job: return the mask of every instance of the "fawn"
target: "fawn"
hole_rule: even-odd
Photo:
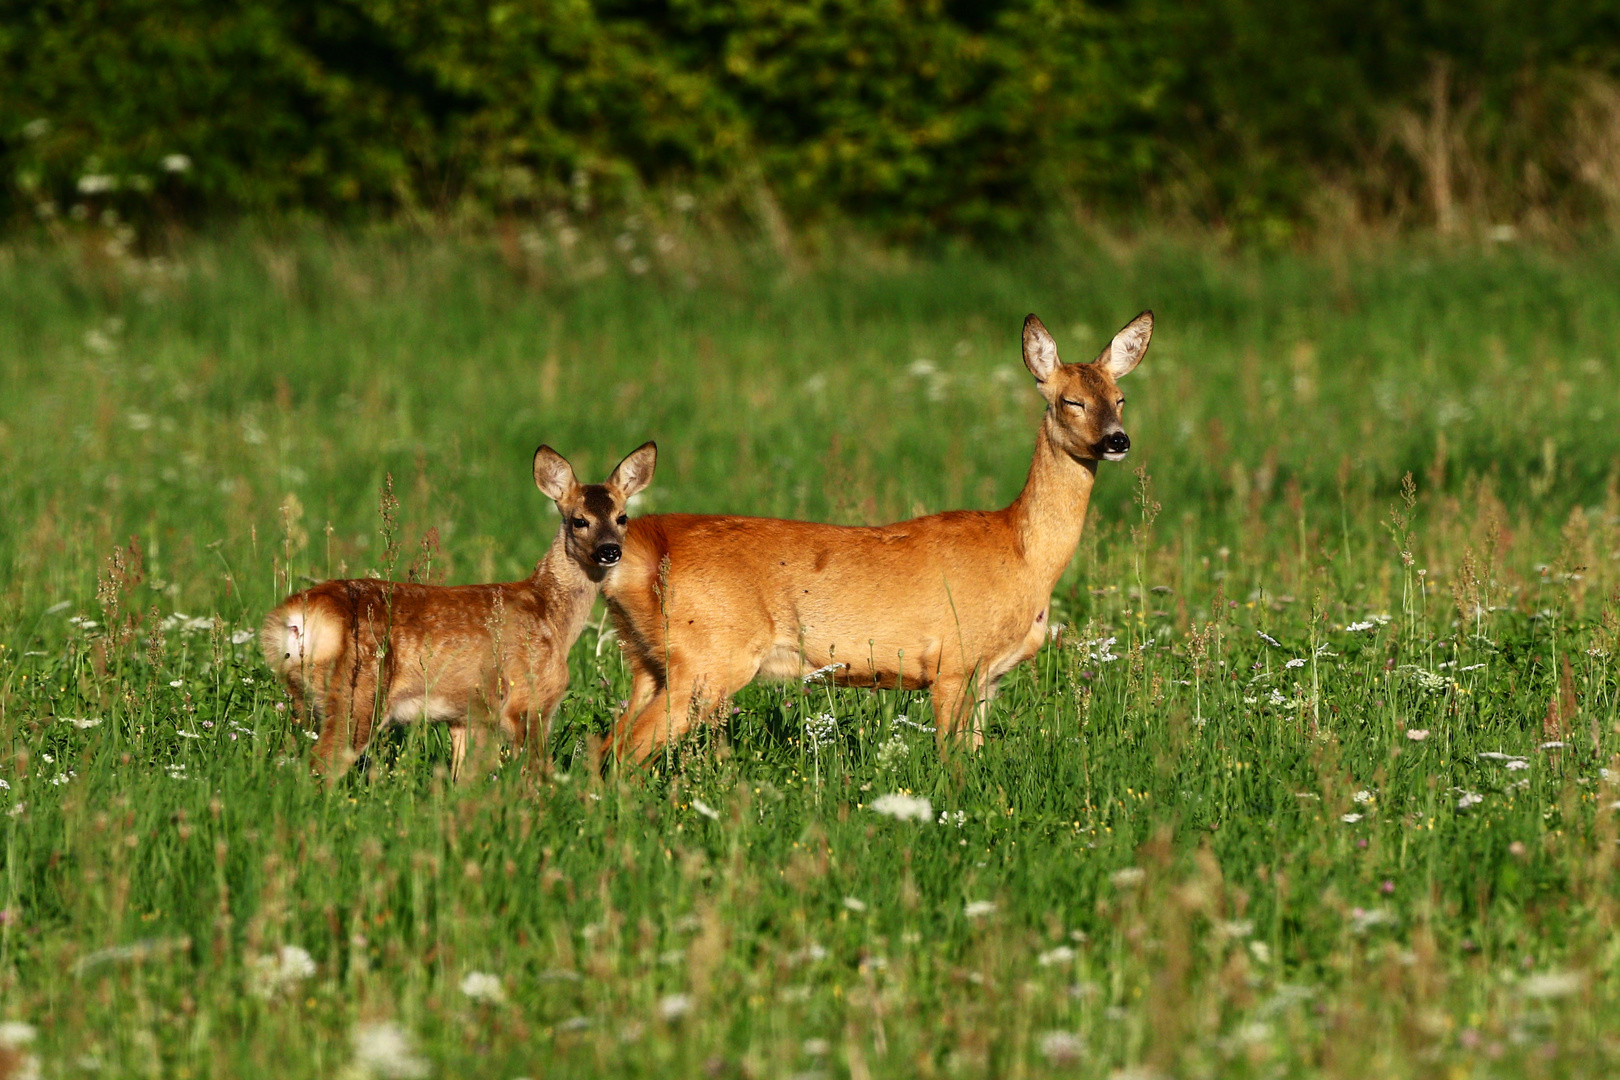
[[[1063,364],[1041,320],[1030,314],[1023,327],[1023,359],[1047,403],[1026,485],[1015,501],[1003,511],[951,511],[875,528],[732,516],[660,515],[637,518],[626,533],[623,558],[602,586],[633,676],[631,699],[613,733],[615,753],[641,762],[700,719],[713,720],[730,695],[756,678],[795,678],[820,669],[840,685],[931,690],[940,749],[967,722],[973,747],[982,743],[983,716],[1001,678],[1047,640],[1050,593],[1078,545],[1098,462],[1122,460],[1131,445],[1120,420],[1124,400],[1116,383],[1141,361],[1151,338],[1153,315],[1146,311],[1126,325],[1091,364]]]
[[[362,753],[377,723],[437,721],[450,725],[453,775],[459,775],[476,722],[502,729],[517,755],[538,735],[532,754],[543,754],[550,721],[569,681],[567,654],[582,629],[606,572],[620,560],[627,522],[626,502],[652,481],[657,446],[649,441],[625,458],[602,485],[580,485],[569,463],[549,447],[539,446],[532,461],[535,484],[562,513],[561,529],[529,579],[509,583],[439,586],[366,579],[330,581],[291,596],[268,615],[261,633],[261,647],[270,666],[284,677],[289,693],[323,720],[313,757],[312,769],[336,779]]]

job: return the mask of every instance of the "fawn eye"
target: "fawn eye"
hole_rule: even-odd
[[[622,514],[617,517],[616,521],[619,526],[625,526],[628,521],[627,515]]]
[[[1065,398],[1059,400],[1061,400],[1063,404],[1080,409],[1082,412],[1085,411],[1084,403]]]
[[[572,527],[576,529],[584,529],[588,523],[584,518],[578,517],[574,517],[571,521]]]

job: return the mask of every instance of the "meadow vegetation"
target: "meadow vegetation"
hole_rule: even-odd
[[[637,219],[606,237],[547,227],[450,238],[233,233],[143,258],[101,240],[0,249],[0,1076],[1277,1076],[1574,1076],[1612,1072],[1620,1055],[1617,905],[1620,592],[1620,247],[1422,242],[1297,253],[1223,253],[1181,239],[1062,238],[1004,255],[910,256],[856,247],[800,262]],[[651,771],[595,766],[595,751],[629,685],[608,624],[596,619],[577,644],[544,780],[514,767],[451,785],[443,730],[396,731],[330,791],[307,775],[311,742],[261,661],[252,631],[285,593],[337,574],[457,582],[524,576],[558,527],[528,468],[542,439],[594,476],[646,437],[660,442],[659,473],[637,510],[731,511],[860,523],[1011,501],[1033,448],[1040,402],[1018,357],[1022,316],[1040,313],[1068,361],[1087,359],[1144,306],[1159,317],[1152,350],[1125,383],[1131,460],[1103,466],[1082,547],[1054,597],[1055,640],[1005,683],[981,753],[937,758],[926,696],[801,685],[749,687],[728,722]]]

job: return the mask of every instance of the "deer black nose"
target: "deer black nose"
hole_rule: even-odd
[[[598,546],[593,553],[593,558],[596,563],[603,566],[613,566],[621,559],[621,548],[619,544],[606,543]]]
[[[1103,441],[1103,449],[1109,453],[1126,453],[1130,447],[1130,441],[1128,435],[1122,431],[1117,431],[1106,436]]]

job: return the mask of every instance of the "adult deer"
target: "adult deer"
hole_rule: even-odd
[[[583,628],[605,572],[619,561],[627,525],[626,502],[651,481],[656,461],[656,445],[648,442],[624,459],[603,485],[580,485],[569,463],[546,445],[538,448],[533,461],[534,483],[559,507],[563,526],[529,578],[513,583],[437,586],[366,579],[330,581],[290,597],[268,615],[260,636],[263,653],[299,706],[310,706],[323,723],[311,766],[334,777],[345,771],[364,749],[377,722],[443,721],[450,726],[453,774],[459,773],[475,726],[481,722],[503,731],[517,753],[537,734],[543,753],[550,720],[569,682],[567,654]]]
[[[1140,362],[1151,338],[1153,315],[1146,311],[1126,325],[1091,364],[1063,364],[1050,334],[1033,314],[1024,321],[1023,358],[1047,404],[1026,484],[1011,506],[999,511],[951,511],[875,528],[732,516],[656,515],[634,520],[626,535],[623,560],[603,582],[633,680],[631,699],[615,728],[615,752],[639,761],[686,732],[696,719],[712,719],[731,694],[758,677],[793,678],[824,668],[843,686],[930,688],[940,747],[969,720],[973,745],[981,744],[983,714],[1005,673],[1034,655],[1047,636],[1050,594],[1078,545],[1098,461],[1123,459],[1131,445],[1120,420],[1124,400],[1116,383]]]

